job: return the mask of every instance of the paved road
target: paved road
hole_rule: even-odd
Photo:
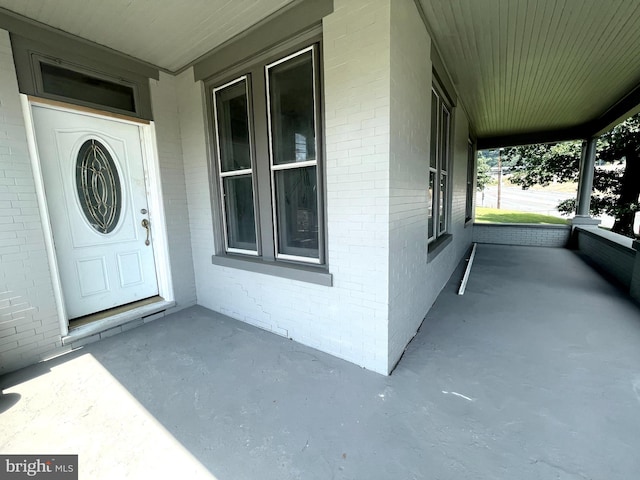
[[[575,198],[575,193],[533,190],[523,190],[519,187],[504,187],[503,185],[501,195],[501,208],[507,210],[514,210],[538,213],[548,215],[561,216],[556,207],[558,203],[566,199]],[[486,188],[484,192],[478,192],[476,201],[478,206],[483,206],[491,208],[497,208],[497,186],[491,186]]]
[[[545,190],[523,190],[519,187],[507,187],[503,186],[501,194],[501,208],[507,210],[516,210],[555,216],[565,218],[570,218],[561,215],[555,207],[562,201],[571,198],[575,198],[576,193]],[[482,192],[477,192],[476,201],[476,205],[492,208],[497,208],[497,186],[489,186]],[[612,227],[614,222],[614,218],[607,215],[601,215],[601,225],[608,228]],[[640,227],[640,213],[636,214],[635,231],[637,232]]]

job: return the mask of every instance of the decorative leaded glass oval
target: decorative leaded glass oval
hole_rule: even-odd
[[[120,216],[122,200],[121,182],[114,162],[107,149],[98,140],[93,139],[85,141],[78,152],[76,167],[76,184],[78,197],[84,214],[90,225],[98,232],[102,234],[107,234],[113,231],[117,224]]]

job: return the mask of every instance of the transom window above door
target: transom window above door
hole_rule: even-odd
[[[280,57],[253,65],[242,74],[213,86],[212,91],[216,159],[215,168],[221,217],[220,233],[224,243],[224,254],[247,255],[265,260],[312,264],[324,264],[324,233],[320,165],[318,45],[314,44]]]

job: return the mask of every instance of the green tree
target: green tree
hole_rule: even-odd
[[[634,237],[633,225],[636,212],[640,211],[640,113],[617,125],[598,139],[596,159],[614,165],[613,169],[596,169],[591,202],[591,214],[596,215],[606,213],[615,217],[615,221],[612,231],[628,236]],[[578,180],[581,149],[581,142],[565,142],[556,144],[542,144],[514,147],[505,150],[504,154],[511,166],[511,182],[519,185],[526,189],[536,184],[545,186],[554,181],[563,182]],[[575,211],[575,199],[570,199],[561,203],[557,208],[566,215]]]
[[[486,157],[479,151],[477,162],[477,189],[480,191],[484,190],[487,184],[491,182],[490,166],[489,165]]]

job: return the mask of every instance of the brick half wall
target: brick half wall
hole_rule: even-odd
[[[549,247],[563,248],[568,245],[571,233],[571,227],[568,225],[549,225],[527,224],[483,224],[475,223],[473,227],[473,242],[489,244]]]

